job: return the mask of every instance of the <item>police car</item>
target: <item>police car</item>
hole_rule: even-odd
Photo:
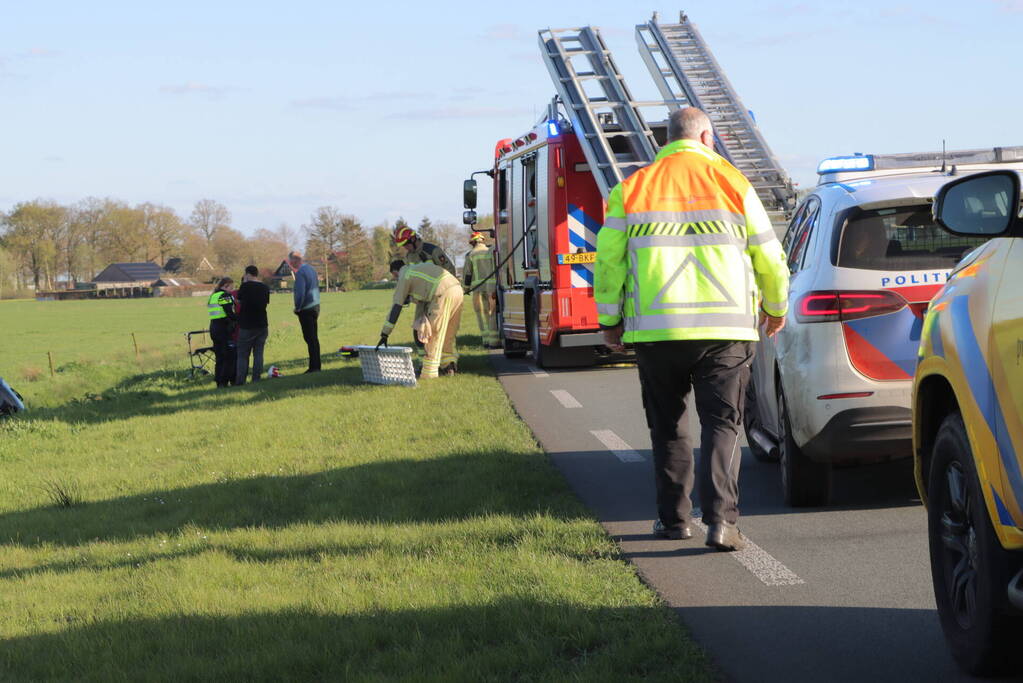
[[[911,392],[924,314],[932,297],[943,286],[958,261],[986,241],[985,237],[954,235],[935,224],[931,211],[934,194],[953,177],[997,168],[1023,169],[1023,146],[931,154],[860,155],[825,159],[818,167],[819,183],[797,208],[782,240],[791,273],[788,317],[785,328],[772,339],[760,340],[748,390],[745,416],[747,439],[757,459],[780,461],[784,501],[791,506],[821,506],[829,502],[832,466],[876,461],[912,455]]]
[[[997,171],[955,180],[942,188],[934,204],[937,221],[956,234],[991,239],[966,257],[931,303],[924,321],[913,392],[914,460],[918,488],[928,509],[928,530],[933,587],[941,625],[955,660],[970,674],[1023,672],[1019,646],[1023,630],[1023,221],[1020,217],[1020,179],[1017,173]]]

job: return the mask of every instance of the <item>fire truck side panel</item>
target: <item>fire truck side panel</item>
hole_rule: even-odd
[[[514,246],[514,253],[501,269],[498,279],[502,294],[502,313],[503,333],[506,338],[524,342],[528,341],[530,309],[536,307],[540,341],[544,345],[558,344],[558,335],[597,331],[598,322],[593,293],[593,262],[561,263],[563,256],[596,252],[596,235],[603,219],[603,201],[576,137],[571,132],[522,145],[497,161],[494,188],[495,243],[502,261]]]
[[[553,162],[561,166],[553,169],[550,190],[555,208],[553,217],[557,222],[552,225],[552,261],[555,265],[555,297],[553,314],[558,333],[593,331],[598,328],[596,305],[593,296],[594,263],[558,264],[559,255],[596,252],[596,235],[603,220],[603,200],[576,137],[570,133],[562,136],[562,158]],[[563,187],[558,187],[557,176],[564,177]]]

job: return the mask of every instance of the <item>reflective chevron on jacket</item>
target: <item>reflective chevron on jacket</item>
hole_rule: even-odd
[[[694,339],[757,340],[757,303],[773,316],[787,313],[788,272],[783,251],[765,211],[749,181],[725,160],[695,140],[679,140],[664,147],[653,164],[633,174],[610,192],[604,224],[598,235],[594,290],[601,326],[610,327],[624,321],[624,342]]]

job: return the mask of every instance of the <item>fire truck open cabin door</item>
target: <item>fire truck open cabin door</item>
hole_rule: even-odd
[[[584,364],[593,360],[595,347],[602,346],[592,289],[596,235],[603,217],[603,202],[574,134],[562,132],[559,126],[544,125],[503,148],[495,167],[495,231],[501,259],[512,254],[500,272],[502,332],[506,352],[516,356],[528,348],[539,365]]]

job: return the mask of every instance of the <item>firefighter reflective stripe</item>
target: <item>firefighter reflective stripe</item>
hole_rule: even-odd
[[[427,303],[432,302],[436,296],[444,291],[449,287],[461,287],[456,278],[440,266],[430,263],[417,263],[404,266],[401,270],[392,300],[392,306],[402,307],[412,301]],[[389,318],[383,327],[382,334],[389,334],[393,328],[396,321]]]
[[[748,238],[748,243],[753,246],[757,246],[766,244],[772,241],[778,241],[773,229],[769,232],[764,232],[759,234],[753,235]]]
[[[494,273],[494,260],[492,251],[484,245],[477,245],[468,253],[467,257],[466,268],[471,276],[469,285],[475,287],[481,283]]]
[[[730,233],[709,234],[667,235],[646,235],[629,238],[629,249],[633,251],[637,249],[662,246],[669,247],[689,247],[723,245],[733,245],[741,248],[745,246],[745,241]]]
[[[709,221],[724,221],[739,225],[745,225],[746,219],[744,215],[725,210],[693,210],[691,211],[646,211],[627,214],[627,221],[628,225],[659,222],[674,223],[685,223]]]
[[[456,274],[455,266],[447,256],[443,249],[433,243],[421,242],[417,251],[408,252],[405,259],[407,263],[413,264],[418,263],[432,263],[443,268],[453,275]]]
[[[696,141],[680,139],[663,148],[654,163],[636,172],[609,193],[604,227],[599,233],[594,291],[601,326],[614,326],[624,319],[625,343],[680,339],[758,340],[755,303],[763,297],[765,310],[772,315],[783,315],[786,308],[788,272],[780,244],[755,191],[746,178],[726,161]],[[615,229],[618,219],[625,220],[625,230]]]
[[[623,217],[610,216],[605,218],[603,225],[604,228],[621,231],[626,230],[627,224],[626,219]]]
[[[625,322],[625,331],[655,331],[673,329],[695,328],[700,329],[732,329],[743,331],[747,328],[755,327],[757,321],[755,315],[719,313],[687,313],[685,314],[655,314],[638,317],[626,317]],[[715,338],[728,339],[731,337],[710,337],[702,336],[693,338]]]
[[[752,186],[747,191],[744,200],[747,219],[747,228],[748,242],[746,252],[750,259],[756,282],[765,301],[763,305],[766,312],[774,317],[782,317],[788,312],[788,294],[789,272],[784,251],[776,236],[768,215]]]
[[[224,305],[231,303],[231,299],[229,295],[226,296],[226,299],[222,298],[227,293],[219,290],[212,293],[208,300],[208,312],[210,320],[214,320],[228,317],[223,308]]]

